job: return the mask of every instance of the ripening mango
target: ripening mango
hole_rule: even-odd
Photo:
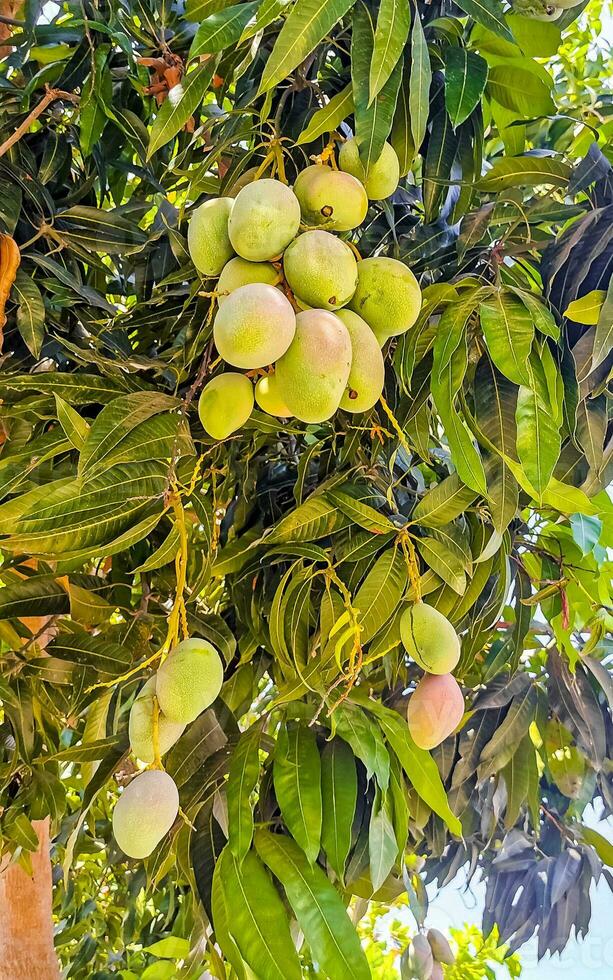
[[[200,420],[206,432],[213,438],[219,440],[225,439],[244,425],[251,415],[254,405],[253,385],[247,377],[235,372],[227,372],[213,378],[205,387],[199,399],[198,410]]]
[[[390,337],[404,333],[416,322],[421,306],[421,291],[413,273],[404,263],[392,258],[384,257],[373,257],[364,259],[358,263],[358,280],[355,292],[349,304],[350,308],[364,319],[376,334],[381,346]]]
[[[273,416],[287,418],[291,416],[291,412],[281,397],[275,373],[259,379],[256,385],[255,392],[255,398],[258,405],[262,410]]]
[[[223,683],[223,664],[219,654],[215,647],[205,639],[195,638],[181,641],[170,653],[157,670],[156,691],[160,707],[169,720],[187,725],[212,704],[217,697]]]
[[[304,422],[314,423],[324,421],[332,416],[338,407],[348,380],[351,363],[351,341],[346,327],[335,314],[319,309],[300,312],[296,317],[296,334],[289,349],[276,364],[276,375],[279,393],[292,415]]]
[[[235,254],[228,235],[228,223],[234,202],[231,198],[217,198],[205,202],[194,211],[189,222],[187,239],[189,252],[196,269],[204,276],[218,276],[229,259]]]
[[[380,346],[375,335],[369,326],[359,315],[348,309],[342,309],[335,312],[346,327],[350,336],[352,348],[352,361],[346,390],[341,399],[340,408],[353,413],[364,412],[373,407],[380,397],[383,390],[385,370],[383,357]]]
[[[251,283],[235,289],[227,298],[216,314],[213,332],[215,344],[220,355],[227,363],[240,368],[253,369],[269,365],[284,354],[293,339],[296,327],[296,318],[291,304],[284,294],[273,286],[265,283]]]
[[[224,267],[219,278],[217,286],[218,297],[217,301],[219,307],[228,299],[227,295],[242,286],[254,283],[261,283],[273,285],[280,281],[280,275],[272,264],[267,262],[251,262],[239,256],[234,256]]]
[[[350,247],[339,238],[326,231],[314,230],[299,235],[287,248],[283,257],[283,266],[286,279],[292,290],[300,300],[314,308],[334,310],[346,305],[354,294],[358,279],[358,271],[356,259]]]
[[[407,713],[409,732],[418,747],[429,750],[440,744],[457,728],[464,714],[464,700],[461,689],[452,674],[437,675],[425,674],[409,699]]]
[[[419,933],[412,938],[403,958],[405,962],[407,971],[406,975],[411,977],[415,980],[429,980],[433,969],[434,963],[431,949],[426,937]]]
[[[153,736],[154,720],[154,699],[156,692],[156,678],[154,674],[142,687],[133,703],[130,711],[128,728],[130,744],[132,751],[137,758],[148,765],[154,761],[154,740]],[[158,716],[158,746],[160,755],[164,755],[178,740],[183,733],[185,726],[169,720],[160,710]]]
[[[353,137],[342,144],[339,154],[339,165],[341,170],[350,174],[362,183],[365,187],[367,195],[370,200],[382,200],[392,195],[398,187],[400,176],[400,163],[395,150],[389,142],[385,142],[380,156],[368,169],[367,173],[361,160],[357,140]]]
[[[300,223],[300,205],[293,191],[281,181],[268,178],[251,181],[243,187],[236,196],[228,224],[229,238],[236,253],[248,260],[257,262],[268,261],[280,255],[298,232]]]
[[[425,671],[432,674],[449,674],[456,666],[460,657],[460,642],[453,626],[438,610],[424,602],[418,602],[409,606],[402,615],[400,623],[401,637],[406,650],[413,660]]]
[[[326,230],[342,232],[354,229],[364,221],[368,208],[368,198],[364,186],[353,176],[325,165],[314,165],[308,167],[298,175],[294,187],[294,192],[299,200],[304,221],[309,226],[320,226]]]
[[[141,859],[149,856],[172,826],[177,816],[179,807],[179,794],[175,782],[168,773],[158,770],[148,770],[135,777],[123,791],[114,809],[112,823],[115,840],[123,852],[129,857]]]
[[[453,965],[455,961],[455,956],[445,935],[437,929],[432,928],[427,931],[427,938],[431,948],[435,961],[449,965]]]

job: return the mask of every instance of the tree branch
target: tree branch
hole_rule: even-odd
[[[52,102],[58,99],[65,99],[74,102],[78,101],[78,96],[61,90],[51,88],[47,85],[45,94],[39,103],[31,111],[22,123],[15,131],[0,147],[0,158],[27,132],[31,125],[45,110]]]

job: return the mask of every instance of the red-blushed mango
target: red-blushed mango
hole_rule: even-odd
[[[264,178],[249,183],[240,190],[235,199],[228,225],[229,237],[235,252],[247,260],[259,262],[271,260],[281,254],[298,232],[301,218],[300,205],[293,191],[281,181],[268,178]]]
[[[170,653],[157,670],[156,691],[160,707],[168,719],[181,724],[189,724],[217,698],[223,683],[223,665],[220,655],[213,645],[200,637],[181,641]]]
[[[357,140],[353,137],[342,144],[339,154],[339,165],[341,170],[352,175],[364,185],[369,200],[382,200],[392,195],[398,187],[400,176],[400,163],[395,150],[389,142],[385,142],[379,158],[366,171],[360,157]]]
[[[137,758],[148,765],[154,761],[154,739],[153,735],[154,721],[154,699],[156,692],[156,677],[152,676],[142,687],[133,703],[130,711],[128,728],[130,744],[132,751]],[[160,710],[158,716],[158,745],[160,756],[164,755],[178,740],[183,733],[185,726],[169,720]]]
[[[452,674],[438,675],[425,674],[409,699],[407,713],[409,732],[418,747],[429,750],[439,745],[457,728],[464,714],[464,698],[458,684]]]
[[[456,666],[460,657],[460,642],[453,626],[438,610],[424,602],[418,602],[409,606],[402,615],[400,623],[401,638],[408,653],[422,669],[431,674],[449,674]]]
[[[352,348],[352,361],[346,390],[341,399],[340,408],[353,413],[365,412],[374,406],[382,394],[385,376],[385,366],[380,346],[375,335],[367,323],[359,315],[348,309],[342,309],[335,312],[346,327],[350,336]]]
[[[206,432],[214,439],[223,440],[243,426],[251,415],[254,405],[254,395],[252,382],[245,376],[235,372],[226,372],[212,379],[205,387],[199,399],[198,409],[200,420]]]
[[[306,225],[323,227],[327,230],[340,232],[352,230],[364,221],[368,208],[368,197],[364,186],[353,176],[325,165],[314,165],[307,168],[298,175],[294,187],[294,191],[300,203],[303,218]]]
[[[193,212],[188,227],[188,248],[195,267],[204,276],[218,276],[226,264],[235,253],[229,238],[228,224],[234,201],[230,198],[217,198],[205,202]]]
[[[258,405],[262,410],[273,416],[283,418],[287,418],[291,416],[291,412],[281,397],[275,373],[259,379],[256,385],[255,392],[255,398]]]
[[[373,257],[364,259],[358,263],[358,280],[356,289],[348,306],[366,321],[375,333],[381,345],[390,337],[404,333],[414,324],[419,314],[422,298],[418,283],[410,269],[403,263],[395,259],[386,257]]]
[[[238,288],[231,293],[217,312],[214,322],[214,340],[219,354],[228,363],[237,367],[250,370],[271,364],[285,353],[293,339],[296,327],[296,318],[291,304],[284,294],[273,286],[263,283],[251,283]]]
[[[270,262],[251,262],[239,256],[234,256],[224,267],[219,278],[217,286],[218,297],[217,302],[220,307],[227,299],[229,294],[244,285],[255,283],[263,283],[274,286],[281,278],[280,274]]]
[[[346,327],[335,314],[318,309],[300,312],[296,317],[296,335],[286,354],[276,363],[276,375],[280,397],[288,407],[292,415],[304,422],[315,423],[324,421],[331,417],[337,409],[346,386],[351,364],[351,341]]]
[[[326,231],[314,230],[305,232],[297,237],[288,247],[283,256],[283,266],[286,279],[297,298],[313,308],[335,310],[347,304],[355,292],[358,279],[358,271],[356,259],[350,247],[339,238]]]
[[[113,811],[113,831],[116,842],[123,852],[130,857],[142,859],[150,855],[172,826],[177,816],[179,807],[179,794],[176,784],[170,775],[160,770],[147,770],[134,778],[123,791]]]
[[[453,965],[455,961],[455,956],[445,935],[437,929],[432,928],[427,931],[427,938],[431,948],[435,962],[442,963],[449,965]]]

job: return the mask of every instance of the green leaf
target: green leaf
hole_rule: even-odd
[[[85,632],[60,634],[46,649],[49,654],[59,659],[91,667],[100,672],[114,676],[121,674],[130,666],[132,656],[131,652],[127,647],[114,643],[99,636],[93,636]]]
[[[361,639],[363,644],[367,643],[391,617],[401,600],[407,585],[408,577],[406,565],[401,549],[393,546],[382,553],[369,572],[353,599],[354,608],[358,610],[358,619],[362,628]]]
[[[521,386],[518,392],[516,412],[517,434],[517,453],[523,469],[538,495],[542,493],[547,487],[560,453],[561,443],[559,424],[553,417],[549,406],[545,405],[538,394],[529,388]]]
[[[602,522],[597,518],[578,513],[571,516],[570,521],[572,531],[573,539],[581,550],[583,555],[587,555],[593,552],[594,548],[598,543],[602,532]]]
[[[607,295],[601,309],[595,333],[592,357],[592,371],[602,363],[606,359],[610,352],[613,344],[613,277],[609,284]]]
[[[438,769],[430,753],[417,747],[410,736],[406,722],[395,712],[378,703],[369,701],[366,705],[375,715],[391,747],[397,756],[411,784],[417,793],[431,809],[441,817],[453,833],[460,836],[462,832],[460,821],[451,811]]]
[[[556,22],[541,21],[529,16],[523,16],[508,11],[506,18],[508,24],[518,45],[526,56],[533,58],[548,58],[556,55],[561,42],[561,30]]]
[[[260,767],[259,760],[259,747],[261,734],[260,725],[256,725],[242,734],[232,756],[226,794],[228,810],[228,844],[240,866],[251,846],[254,826],[252,806],[250,798],[258,780]]]
[[[19,267],[12,288],[12,297],[18,305],[16,315],[17,327],[24,342],[34,357],[38,357],[40,353],[44,336],[45,312],[45,307],[42,295],[34,279]]]
[[[157,151],[174,137],[201,104],[213,74],[213,62],[211,61],[192,70],[176,85],[170,89],[166,98],[159,109],[152,127],[147,154],[147,159],[151,158]],[[193,41],[193,48],[198,42],[198,33]],[[246,8],[254,5],[246,3],[239,6]]]
[[[454,591],[462,595],[466,588],[466,575],[462,563],[458,558],[443,542],[430,537],[422,537],[417,540],[418,549],[426,564]]]
[[[359,0],[353,11],[353,29],[351,47],[351,66],[354,104],[355,130],[361,161],[367,173],[373,164],[379,159],[385,142],[391,130],[402,72],[402,64],[399,60],[392,70],[390,75],[374,100],[370,100],[370,72],[374,48],[375,30],[371,14],[363,0]]]
[[[341,490],[334,489],[327,492],[326,496],[348,517],[357,525],[374,534],[386,534],[397,531],[395,526],[386,516],[347,493]]]
[[[461,480],[457,473],[453,473],[435,485],[423,496],[414,509],[411,518],[422,525],[435,527],[447,524],[463,513],[473,502],[477,495],[476,491],[466,486]]]
[[[500,37],[512,42],[513,36],[507,24],[500,0],[462,0],[457,4],[477,22]]]
[[[372,102],[383,88],[402,56],[409,32],[411,16],[409,3],[402,0],[381,0],[377,17],[369,80],[370,102]]]
[[[204,19],[200,24],[192,42],[189,54],[190,61],[205,54],[215,54],[232,45],[236,44],[248,23],[255,15],[260,4],[260,0],[253,0],[253,2],[235,4],[212,14]],[[194,108],[198,105],[212,76],[212,64],[209,68],[205,65],[198,69],[208,74],[208,78],[205,84],[199,101],[195,104]]]
[[[79,474],[90,478],[110,466],[112,462],[116,462],[124,439],[142,422],[161,412],[170,411],[178,406],[178,399],[161,393],[140,392],[121,396],[115,399],[100,412],[90,429],[88,437],[81,453],[79,464]],[[142,442],[139,436],[138,443]]]
[[[401,178],[410,172],[416,154],[416,150],[413,137],[409,102],[410,96],[410,63],[407,57],[404,62],[401,81],[390,136],[390,141],[398,157],[400,164],[400,172]]]
[[[606,297],[606,292],[603,290],[594,290],[573,301],[572,301],[564,311],[563,315],[574,322],[586,325],[597,325],[599,316]]]
[[[301,505],[284,517],[274,528],[266,540],[268,544],[286,542],[311,541],[325,536],[350,524],[350,519],[343,514],[340,509],[323,495],[311,497]]]
[[[354,112],[352,84],[349,84],[327,102],[325,106],[315,112],[311,117],[306,127],[296,141],[296,145],[313,142],[322,134],[336,130],[342,121]]]
[[[92,61],[92,70],[83,87],[79,107],[80,138],[81,148],[84,156],[89,156],[102,135],[107,119],[105,106],[112,103],[112,77],[106,65],[111,46],[107,44],[100,44],[95,50]]]
[[[445,101],[448,114],[454,127],[465,121],[480,102],[488,76],[488,66],[486,61],[478,55],[462,47],[449,47],[446,52],[445,59]]]
[[[487,93],[504,107],[518,113],[520,118],[531,118],[556,112],[549,88],[534,71],[506,64],[490,68],[487,86]],[[537,161],[541,164],[551,158],[533,158],[528,158],[533,164]],[[548,183],[546,179],[538,182]],[[557,173],[554,167],[553,176]]]
[[[333,980],[370,980],[371,972],[357,933],[337,892],[318,865],[310,866],[299,848],[288,838],[259,829],[255,836],[256,848],[260,857],[282,884],[300,927],[315,959],[326,976]]]
[[[144,952],[162,959],[187,959],[190,951],[190,941],[181,937],[169,936],[143,948]]]
[[[355,756],[361,760],[366,769],[368,779],[375,775],[379,786],[383,791],[387,790],[389,783],[390,760],[389,755],[378,728],[362,709],[345,701],[337,706],[332,717],[335,733],[350,745]]]
[[[67,437],[75,448],[81,452],[90,430],[89,424],[80,416],[78,412],[56,393],[54,395],[58,420]]]
[[[223,947],[224,933],[229,933],[233,945],[256,975],[272,980],[300,980],[301,968],[290,932],[288,918],[282,902],[263,865],[254,852],[249,850],[241,866],[227,846],[223,851],[216,865],[213,882],[213,920],[217,934],[218,916],[222,924],[221,934],[217,936]],[[232,959],[233,951],[224,948],[224,952]],[[216,891],[223,896],[223,904],[219,900]],[[228,914],[224,915],[224,906]]]
[[[409,112],[414,146],[417,151],[421,148],[425,135],[428,121],[429,105],[429,95],[432,76],[432,71],[429,52],[419,13],[415,13],[411,35],[411,61],[409,87]]]
[[[45,576],[37,575],[6,586],[0,589],[0,620],[4,620],[22,617],[63,615],[70,611],[69,597],[65,588],[51,576]]]
[[[167,564],[175,558],[180,548],[180,533],[176,524],[173,524],[167,536],[159,547],[140,565],[135,568],[133,572],[146,572],[160,568]]]
[[[577,830],[581,838],[588,844],[592,846],[603,863],[609,867],[613,867],[613,844],[597,831],[580,823],[576,823],[573,828]]]
[[[497,290],[492,297],[481,304],[480,311],[482,328],[492,361],[505,377],[519,385],[530,385],[531,379],[527,363],[531,351],[534,338],[534,325],[530,314],[524,305],[515,295],[503,290]]]
[[[119,210],[107,210],[81,205],[76,205],[58,214],[58,224],[57,229],[63,241],[96,253],[105,254],[120,254],[124,255],[140,250],[147,241],[147,234],[139,228],[137,224],[125,217]]]
[[[552,477],[547,487],[540,497],[543,504],[561,512],[567,514],[579,513],[587,515],[593,515],[599,512],[597,507],[580,488],[568,485]]]
[[[492,167],[477,182],[477,187],[485,191],[496,192],[517,186],[549,185],[558,186],[567,186],[571,172],[570,166],[559,160],[549,157],[516,156],[501,158],[495,161]]]
[[[287,77],[316,47],[342,17],[346,14],[353,4],[353,0],[301,0],[296,0],[278,36],[264,69],[258,94],[266,92]]]
[[[398,855],[398,846],[393,824],[390,813],[391,808],[385,797],[379,807],[372,810],[369,826],[369,852],[370,874],[373,891],[376,892],[383,885],[392,869]]]
[[[439,209],[443,196],[446,191],[445,183],[451,179],[451,172],[457,149],[457,138],[447,112],[443,109],[435,115],[432,121],[423,170],[423,197],[426,220],[431,223],[437,219]]]
[[[323,813],[321,842],[328,862],[340,881],[344,883],[344,871],[352,840],[352,828],[357,799],[357,776],[354,756],[348,744],[340,738],[334,738],[325,745],[321,758],[322,792]]]
[[[320,848],[322,821],[321,762],[314,731],[301,723],[289,722],[280,730],[277,740],[273,768],[275,793],[285,822],[290,832],[311,863],[316,861]]]
[[[455,398],[461,387],[466,370],[467,362],[466,342],[464,340],[454,353],[447,367],[440,378],[432,378],[431,388],[436,407],[443,423],[453,462],[459,477],[465,485],[483,495],[487,492],[486,480],[481,459],[468,431],[455,408]]]

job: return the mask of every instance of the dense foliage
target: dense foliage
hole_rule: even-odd
[[[186,961],[180,976],[293,978],[308,970],[333,979],[371,975],[354,923],[370,897],[386,903],[405,893],[419,926],[427,919],[426,881],[451,882],[462,867],[488,880],[484,932],[496,925],[513,951],[537,931],[540,951],[557,950],[590,926],[589,886],[613,863],[612,846],[581,819],[588,803],[613,813],[610,651],[613,507],[606,491],[613,472],[610,377],[613,360],[613,168],[611,96],[600,84],[604,55],[593,43],[599,27],[597,7],[577,26],[578,6],[549,22],[507,10],[496,0],[399,4],[392,0],[256,0],[229,6],[222,0],[85,0],[45,6],[27,0],[2,19],[12,28],[0,65],[0,324],[3,320],[0,482],[1,794],[3,847],[24,862],[37,841],[30,821],[50,813],[55,841],[58,950],[73,977],[174,976],[174,961]],[[200,279],[189,260],[185,236],[192,207],[256,175],[287,180],[354,131],[367,167],[390,137],[404,177],[394,197],[374,205],[352,241],[361,255],[388,254],[408,263],[423,288],[423,308],[415,328],[386,346],[386,397],[370,412],[317,425],[281,424],[256,410],[244,430],[219,443],[204,434],[195,409],[197,394],[218,365],[213,347],[214,281]],[[225,681],[217,702],[193,723],[163,761],[180,790],[182,818],[147,862],[126,861],[112,841],[110,815],[116,792],[136,771],[127,736],[128,708],[151,667],[185,634],[210,640],[225,659]],[[400,646],[399,616],[420,595],[449,618],[463,639],[457,678],[467,698],[463,725],[432,754],[414,746],[406,725],[406,702],[421,673]],[[167,937],[149,956],[137,949]]]

